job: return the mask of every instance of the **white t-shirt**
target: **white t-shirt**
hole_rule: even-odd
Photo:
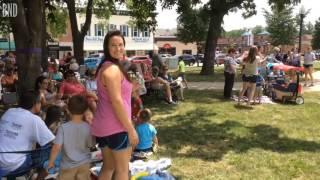
[[[315,54],[313,53],[305,53],[304,56],[304,64],[307,65],[312,65],[314,60],[316,59],[315,56]]]
[[[0,152],[26,151],[31,150],[35,142],[43,146],[52,141],[55,137],[47,127],[44,122],[39,116],[35,115],[31,112],[22,108],[12,108],[5,112],[0,121]],[[26,159],[26,154],[0,153],[0,168],[10,172],[15,170],[23,164]]]

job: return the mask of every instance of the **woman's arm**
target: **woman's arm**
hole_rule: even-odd
[[[107,91],[110,98],[111,104],[117,118],[128,132],[129,136],[129,138],[133,138],[134,139],[130,139],[130,144],[131,142],[134,147],[138,142],[138,138],[135,130],[130,118],[131,115],[127,114],[127,113],[123,104],[124,103],[121,94],[121,83],[123,78],[125,78],[122,74],[119,68],[115,65],[111,65],[104,70],[101,77],[103,83],[106,88]]]

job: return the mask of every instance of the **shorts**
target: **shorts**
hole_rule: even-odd
[[[90,167],[90,163],[86,163],[79,166],[72,168],[65,169],[61,169],[60,173],[58,177],[58,180],[66,180],[70,179],[85,180],[89,180],[91,179],[90,174],[91,176]]]
[[[304,68],[309,68],[314,66],[311,64],[303,64]]]
[[[258,76],[256,75],[248,75],[250,76],[243,75],[242,78],[243,82],[256,83],[257,81]]]
[[[116,151],[125,149],[130,146],[128,134],[127,132],[120,132],[115,134],[103,137],[96,137],[96,142],[100,145],[98,146],[102,149],[106,147],[111,148],[109,149],[114,150]]]

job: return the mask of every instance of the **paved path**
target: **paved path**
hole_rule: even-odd
[[[224,87],[224,82],[188,82],[188,85],[189,89],[204,90],[214,90],[212,89],[218,90],[222,90]],[[314,86],[312,87],[305,87],[303,88],[305,92],[320,92],[320,71],[316,71],[318,72],[313,73],[314,77]],[[242,86],[242,82],[235,82],[233,90],[240,90],[241,86]],[[303,79],[302,84],[304,81]]]

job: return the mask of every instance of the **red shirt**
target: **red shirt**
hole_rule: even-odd
[[[85,93],[86,91],[85,87],[80,83],[76,82],[73,83],[71,82],[64,81],[61,85],[59,91],[62,95],[66,95],[65,94],[69,95],[73,95]]]

